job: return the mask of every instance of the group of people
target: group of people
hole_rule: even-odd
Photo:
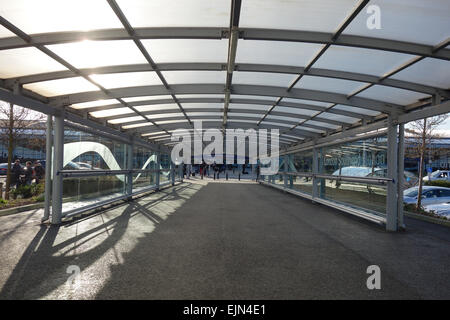
[[[210,165],[204,162],[198,166],[198,172],[202,180],[205,175],[209,177],[211,171],[215,176],[222,172],[230,171],[235,172],[235,167],[229,164],[228,165],[224,164],[218,164],[214,163]],[[183,174],[188,180],[191,176],[195,176],[195,171],[191,164],[183,164]],[[256,181],[260,180],[259,179],[260,173],[260,168],[259,163],[256,167]],[[247,174],[245,164],[242,167],[242,174]]]
[[[27,161],[24,168],[20,165],[20,160],[17,159],[11,169],[11,185],[17,188],[21,185],[32,185],[33,179],[37,185],[44,177],[45,175],[45,169],[39,161],[36,161],[33,168],[31,161]]]

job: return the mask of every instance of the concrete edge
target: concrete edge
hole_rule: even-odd
[[[404,211],[404,215],[408,217],[420,220],[426,221],[432,223],[441,225],[446,227],[450,227],[450,220],[446,220],[432,217],[420,214]]]
[[[35,203],[27,205],[0,210],[0,216],[5,216],[14,214],[18,213],[32,210],[37,209],[44,208],[44,202],[37,202],[39,203]]]

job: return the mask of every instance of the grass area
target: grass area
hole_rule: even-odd
[[[44,183],[39,183],[41,184],[36,184],[21,186],[15,189],[12,189],[10,193],[10,200],[0,199],[0,210],[5,209],[22,206],[44,201]]]
[[[29,198],[21,199],[16,199],[8,200],[0,199],[0,210],[5,209],[11,208],[18,207],[35,203],[42,202],[38,197],[33,197]]]

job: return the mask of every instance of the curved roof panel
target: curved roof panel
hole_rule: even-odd
[[[71,112],[95,119],[151,139],[156,131],[166,134],[175,128],[192,128],[192,121],[198,119],[207,121],[209,127],[225,128],[231,126],[278,128],[285,143],[322,135],[353,125],[361,125],[387,116],[409,112],[411,106],[438,96],[446,100],[450,98],[450,3],[446,0],[289,0],[233,0],[229,1],[209,0],[147,0],[58,1],[0,0],[0,85],[5,89],[23,88],[22,94],[49,103],[55,107],[65,106]],[[374,27],[373,19],[379,19],[379,25]]]

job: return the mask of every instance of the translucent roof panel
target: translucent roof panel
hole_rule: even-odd
[[[165,0],[118,0],[117,2],[133,27],[228,27],[230,16],[230,3],[226,1],[196,0],[173,0],[169,1]]]
[[[259,118],[257,119],[261,118],[262,114],[247,113],[243,112],[229,112],[228,115],[230,117],[242,117]]]
[[[178,99],[191,98],[224,98],[224,94],[177,94],[176,96]]]
[[[147,118],[152,119],[162,119],[169,118],[180,117],[184,117],[184,114],[180,112],[178,113],[163,113],[151,115],[147,115]]]
[[[231,101],[233,101],[233,99],[240,99],[257,100],[261,100],[272,101],[274,102],[278,99],[275,97],[263,96],[245,95],[231,94]]]
[[[353,92],[357,89],[361,87],[365,83],[355,81],[339,79],[318,77],[310,76],[303,76],[297,83],[293,88],[307,89],[323,91],[328,92],[338,93],[347,95]]]
[[[82,109],[100,106],[115,104],[119,104],[120,103],[118,100],[114,99],[99,99],[101,100],[97,100],[83,103],[79,103],[71,106],[72,108],[77,109]]]
[[[154,125],[150,122],[147,122],[143,123],[129,125],[125,125],[121,127],[124,129],[130,129],[142,127],[147,127],[152,126]]]
[[[324,112],[316,116],[316,120],[320,121],[320,118],[326,119],[343,122],[345,123],[352,124],[358,121],[360,119],[351,117],[329,113]]]
[[[129,122],[142,120],[142,121],[146,120],[142,117],[140,116],[134,116],[132,117],[127,117],[111,120],[108,121],[109,123],[114,124],[128,123]]]
[[[152,40],[142,40],[142,42],[155,63],[186,62],[216,62],[225,63],[227,62],[228,40],[226,39],[220,40],[210,39],[156,39]]]
[[[306,66],[308,62],[312,59],[322,46],[321,44],[315,44],[277,41],[276,43],[271,41],[253,40],[240,40],[238,42],[236,56],[236,63],[272,64],[280,65],[301,66]]]
[[[409,67],[396,74],[391,77],[392,79],[396,79],[413,82],[424,84],[446,89],[450,89],[450,64],[448,61],[444,61],[431,58],[426,58]]]
[[[165,124],[180,123],[188,123],[188,121],[186,120],[168,120],[166,121],[161,121],[155,122],[159,125]]]
[[[164,77],[169,84],[180,84],[203,83],[210,83],[225,84],[226,78],[226,71],[166,71],[162,73]]]
[[[407,90],[383,86],[375,85],[363,91],[356,96],[384,101],[389,103],[393,103],[401,105],[407,105],[415,102],[420,99],[427,97],[428,95]]]
[[[341,104],[334,106],[333,109],[346,111],[358,113],[363,115],[376,116],[380,114],[380,112],[375,111],[362,108],[355,107],[344,105],[339,105]]]
[[[46,46],[51,50],[77,68],[91,68],[103,66],[129,64],[148,63],[144,57],[132,40],[98,41],[85,40],[78,42],[52,45]]]
[[[168,95],[157,95],[153,96],[145,96],[131,97],[123,98],[124,101],[129,102],[133,102],[151,100],[170,99],[172,99],[172,96]]]
[[[238,104],[230,103],[229,106],[229,110],[238,109],[258,110],[265,111],[270,110],[268,109],[272,106],[268,105],[264,105],[246,104]]]
[[[124,107],[122,108],[117,108],[105,110],[91,112],[90,115],[97,118],[100,118],[113,116],[127,114],[131,114],[135,112],[130,109],[131,108]]]
[[[314,126],[324,127],[330,129],[336,129],[340,127],[340,126],[324,122],[317,121],[311,120],[309,120],[305,122],[305,124],[316,125]]]
[[[0,26],[0,38],[10,37],[14,37],[16,35],[4,27],[2,26]]]
[[[231,119],[226,122],[237,123],[247,123],[256,125],[258,121],[257,120],[253,121],[247,120]]]
[[[149,71],[151,72],[136,72],[124,73],[102,74],[94,74],[89,77],[104,87],[108,89],[123,87],[145,86],[154,85],[162,85],[161,81],[155,72]]]
[[[294,139],[299,139],[303,140],[304,139],[300,137],[287,134],[282,134],[283,137],[288,137]]]
[[[99,90],[98,87],[92,84],[84,78],[80,77],[73,77],[75,78],[70,78],[32,83],[24,85],[24,88],[31,90],[47,97],[69,94],[79,92],[95,91]]]
[[[190,109],[202,109],[200,108],[209,109],[221,109],[223,108],[223,104],[221,103],[184,103],[183,102],[182,107],[187,110]]]
[[[289,128],[293,126],[294,124],[295,126],[295,123],[291,124],[282,123],[271,121],[267,121],[265,120],[260,123],[263,125],[270,125],[280,127],[285,127]]]
[[[326,51],[314,65],[314,68],[331,69],[372,75],[381,76],[406,62],[415,56],[405,54],[369,49],[340,46],[330,46]]]
[[[273,73],[257,72],[246,72],[235,71],[233,74],[233,78],[232,80],[233,84],[246,84],[257,85],[274,86],[287,88],[296,78],[296,75],[288,74]]]
[[[151,137],[155,136],[159,136],[166,133],[165,131],[157,131],[159,132],[154,132],[142,134],[142,136],[150,136],[148,137],[152,136]],[[168,131],[171,132],[171,130]]]
[[[311,31],[334,32],[356,4],[355,0],[299,0],[291,1],[269,0],[246,0],[242,2],[240,22],[240,27],[250,27],[265,28],[284,29],[307,30]]]
[[[273,110],[273,112],[279,112],[290,113],[295,114],[308,116],[312,116],[318,112],[318,111],[311,110],[305,109],[294,108],[288,107],[276,106]]]
[[[269,114],[266,118],[267,119],[277,120],[281,120],[286,121],[293,122],[294,124],[299,122],[301,119],[294,116],[290,117],[282,116],[273,115]]]
[[[95,29],[119,28],[123,27],[120,22],[106,1],[79,0],[75,1],[47,0],[32,1],[28,0],[16,0],[12,1],[4,0],[0,7],[0,15],[15,25],[26,33],[31,34],[50,32],[69,31],[87,31]]]
[[[189,112],[185,113],[190,117],[192,116],[196,117],[201,116],[213,116],[222,117],[223,115],[223,113],[221,112]]]
[[[155,105],[146,105],[133,107],[140,112],[145,112],[149,111],[170,110],[179,109],[178,105],[176,104],[159,104]]]
[[[450,27],[450,2],[447,0],[398,0],[394,1],[390,0],[377,0],[369,2],[369,5],[375,5],[379,8],[381,15],[381,29],[374,28],[370,30],[367,26],[368,17],[374,13],[367,13],[367,8],[363,10],[347,28],[343,33],[346,34],[356,35],[420,43],[431,45],[436,45],[447,38]]]
[[[63,66],[39,50],[34,48],[20,48],[18,49],[4,50],[0,51],[0,78],[8,78],[40,73],[64,70],[68,70]]]
[[[326,107],[330,106],[332,104],[325,102],[317,101],[300,99],[288,98],[283,98],[281,102],[280,101],[280,105],[283,105],[283,102],[287,102],[294,103],[310,105]]]

